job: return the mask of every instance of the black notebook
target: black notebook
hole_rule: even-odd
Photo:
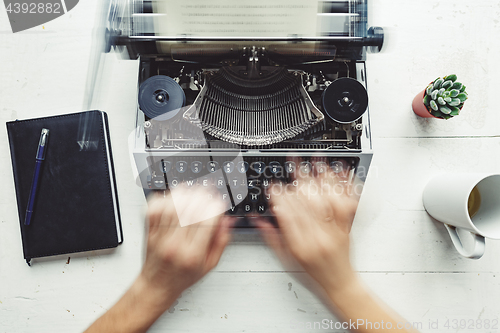
[[[107,116],[105,112],[97,111],[89,111],[58,116],[7,122],[7,128],[11,154],[24,256],[29,265],[32,258],[117,247],[123,239],[110,141]],[[43,128],[48,129],[49,133],[44,160],[41,167],[36,197],[30,225],[24,225],[25,218],[33,177],[38,146]]]

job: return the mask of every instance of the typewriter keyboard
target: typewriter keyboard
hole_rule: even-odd
[[[271,216],[268,203],[272,193],[269,189],[274,184],[289,184],[295,187],[298,183],[296,179],[297,175],[314,175],[327,172],[330,167],[333,172],[351,176],[359,161],[358,157],[326,158],[310,158],[292,159],[284,157],[244,157],[210,156],[199,157],[189,156],[156,157],[149,156],[148,160],[151,170],[151,174],[148,178],[147,186],[154,191],[164,191],[175,188],[183,183],[188,188],[204,187],[216,190],[211,192],[227,203],[227,214],[235,216],[244,217],[259,215]]]

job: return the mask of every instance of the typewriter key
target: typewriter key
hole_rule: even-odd
[[[229,162],[224,162],[223,167],[224,171],[227,173],[232,173],[234,169],[234,164],[235,163],[227,161]]]
[[[183,161],[179,161],[177,162],[176,163],[176,170],[180,173],[184,173],[186,171],[187,167],[187,162]]]
[[[165,181],[163,177],[155,176],[157,177],[153,177],[152,182],[152,183],[156,189],[165,189]]]
[[[310,173],[312,169],[312,166],[310,162],[301,162],[300,165],[299,170],[302,175],[306,175]]]
[[[269,166],[271,173],[275,174],[281,171],[281,166],[279,162],[275,161],[269,163]]]
[[[171,162],[169,161],[161,160],[159,164],[160,170],[164,173],[168,173],[170,171],[171,167]]]
[[[230,197],[228,193],[221,193],[221,197],[220,195],[222,202],[227,206],[225,207],[229,207],[231,203],[230,202]],[[229,206],[226,205],[230,204],[229,205]]]
[[[262,203],[257,205],[257,212],[260,214],[262,214],[266,212],[267,208],[267,204],[266,203]]]
[[[202,162],[198,161],[195,161],[191,163],[191,171],[196,174],[196,173],[200,173],[202,169]]]
[[[203,177],[201,181],[201,185],[205,187],[207,187],[211,185],[211,182],[209,178],[207,177]]]
[[[249,193],[249,195],[251,202],[255,202],[259,201],[259,196],[260,198],[259,194],[255,193]]]
[[[245,213],[250,213],[253,209],[253,205],[249,203],[245,204],[244,203],[243,208]]]
[[[237,168],[240,173],[246,173],[248,171],[249,165],[248,163],[244,161],[240,161],[239,163],[238,161]]]
[[[219,166],[218,162],[215,161],[211,161],[207,163],[207,169],[208,169],[210,173],[212,173],[216,172],[219,167]]]
[[[296,168],[296,166],[295,162],[294,162],[289,161],[285,163],[285,171],[290,174],[290,173],[294,173]]]
[[[195,183],[196,185],[196,181],[192,178],[191,177],[187,179],[185,183],[186,183],[187,187],[192,187]]]
[[[251,169],[253,170],[259,174],[263,173],[265,169],[265,163],[260,161],[256,162],[253,162],[251,165]]]
[[[220,177],[216,179],[216,187],[220,189],[226,186],[225,181],[223,177]]]
[[[247,187],[248,189],[252,189],[258,187],[259,185],[259,179],[252,178],[248,178],[247,181]]]
[[[320,175],[325,173],[327,170],[327,164],[324,162],[316,162],[314,166],[316,171],[316,173]]]
[[[238,203],[242,201],[246,196],[246,193],[237,192],[233,192],[234,199],[235,198]]]
[[[343,171],[343,166],[342,162],[338,161],[335,161],[331,162],[330,166],[333,172],[338,173],[339,173]]]
[[[236,178],[232,178],[234,179],[231,179],[230,184],[231,188],[238,188],[240,184],[240,179]],[[243,185],[245,185],[244,183]]]
[[[172,178],[174,179],[169,180],[169,187],[174,188],[176,188],[179,184],[180,183],[178,179],[176,178]]]

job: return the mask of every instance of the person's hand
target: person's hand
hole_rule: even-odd
[[[356,190],[348,180],[347,171],[336,173],[329,169],[326,172],[312,176],[296,177],[299,186],[281,185],[271,188],[271,206],[279,226],[278,230],[262,220],[258,220],[258,225],[266,241],[277,253],[280,258],[286,261],[289,253],[324,289],[330,292],[343,288],[356,280],[356,275],[350,264],[349,255],[349,234],[356,210],[359,196]]]
[[[220,217],[225,208],[220,201],[208,197],[209,193],[203,190],[187,190],[180,187],[164,198],[156,197],[150,200],[146,218],[148,229],[146,253],[146,259],[141,273],[129,289],[115,305],[88,328],[86,332],[146,332],[149,328],[174,302],[184,290],[196,282],[217,265],[222,253],[230,238],[228,227],[230,220]]]
[[[326,292],[316,294],[322,299],[328,301],[327,305],[335,305],[332,309],[345,323],[356,323],[354,327],[349,324],[345,329],[352,329],[358,332],[372,333],[380,330],[359,323],[377,323],[388,329],[396,329],[400,332],[417,332],[400,325],[405,322],[401,317],[374,297],[361,281],[353,269],[349,259],[349,234],[355,214],[362,185],[361,183],[349,182],[348,171],[346,169],[336,173],[331,170],[311,177],[297,177],[298,186],[292,186],[271,188],[271,205],[280,229],[275,228],[261,218],[257,223],[266,241],[277,253],[280,259],[287,261],[290,257],[295,259],[311,277],[315,279]],[[313,284],[312,291],[318,291]]]
[[[156,197],[150,200],[146,218],[148,225],[148,235],[146,259],[141,273],[138,279],[154,291],[155,296],[159,302],[163,300],[165,305],[172,302],[187,288],[195,283],[217,265],[224,249],[231,238],[228,226],[230,222],[227,217],[221,217],[220,212],[224,212],[222,203],[214,199],[208,199],[208,192],[203,190],[185,189],[179,188],[164,198]],[[181,227],[179,223],[180,216],[184,225],[204,219],[204,221],[194,224]]]

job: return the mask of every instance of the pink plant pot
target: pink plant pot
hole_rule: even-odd
[[[441,119],[432,115],[427,108],[423,102],[423,100],[425,93],[425,88],[424,90],[417,94],[413,100],[412,104],[412,108],[415,114],[421,117],[426,118],[434,118]]]

